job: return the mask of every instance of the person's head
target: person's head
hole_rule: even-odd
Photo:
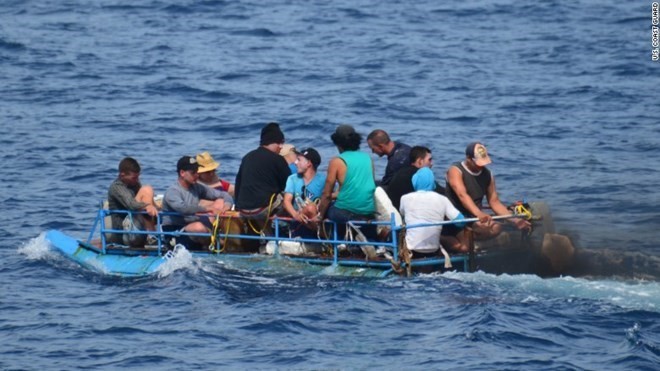
[[[283,144],[279,152],[280,155],[285,159],[288,164],[291,164],[295,162],[297,157],[296,152],[296,150],[294,146],[290,144]]]
[[[316,172],[321,162],[321,157],[319,153],[315,149],[310,147],[299,152],[297,152],[297,156],[296,165],[298,174],[304,174],[307,170],[311,168],[315,172]]]
[[[210,183],[214,181],[216,171],[220,165],[220,163],[215,161],[209,152],[204,152],[196,155],[196,160],[198,164],[198,170],[199,180],[204,183]]]
[[[279,153],[285,141],[285,137],[280,128],[278,123],[272,122],[264,126],[261,131],[260,141],[260,145],[270,150],[275,153]]]
[[[344,124],[337,126],[335,133],[332,134],[331,137],[332,142],[337,146],[340,152],[347,151],[355,151],[359,150],[360,144],[362,137],[355,130],[352,126]]]
[[[380,157],[389,154],[393,145],[389,136],[385,131],[380,129],[376,129],[371,132],[367,137],[367,143],[373,153],[374,153]]]
[[[429,148],[422,146],[415,146],[411,148],[409,160],[411,165],[419,168],[426,167],[431,168],[433,164],[433,159],[431,151]]]
[[[426,167],[422,167],[413,175],[412,180],[413,188],[417,191],[433,191],[436,187],[434,174],[430,168]]]
[[[189,185],[196,183],[199,177],[198,171],[199,165],[197,161],[194,157],[188,156],[183,156],[178,160],[177,165],[177,169],[179,180],[184,182]]]
[[[130,157],[124,157],[120,162],[118,167],[119,177],[120,181],[129,186],[136,186],[139,182],[139,177],[141,172],[141,168],[138,162],[134,158]]]
[[[486,147],[482,143],[478,142],[471,142],[466,148],[466,162],[473,167],[479,169],[484,167],[492,162],[488,154]]]

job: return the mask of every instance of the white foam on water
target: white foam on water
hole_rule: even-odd
[[[45,237],[47,233],[43,232],[38,236],[31,239],[19,247],[17,251],[20,254],[25,255],[28,259],[33,260],[40,260],[55,255],[52,249],[49,241]]]
[[[570,277],[548,278],[544,279],[534,275],[495,275],[482,272],[469,273],[457,272],[447,272],[440,276],[466,282],[488,285],[492,285],[513,295],[520,296],[522,302],[531,302],[542,301],[547,296],[562,298],[569,300],[580,299],[598,300],[625,308],[660,312],[660,282],[638,280],[634,281],[600,280],[592,280]]]
[[[158,267],[156,271],[160,279],[167,276],[178,270],[188,269],[195,273],[198,269],[191,254],[185,247],[181,246],[176,248],[169,259],[164,263]]]

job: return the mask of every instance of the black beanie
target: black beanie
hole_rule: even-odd
[[[274,143],[283,143],[285,139],[284,135],[280,129],[279,124],[272,122],[262,128],[261,132],[261,136],[260,145],[268,145]]]

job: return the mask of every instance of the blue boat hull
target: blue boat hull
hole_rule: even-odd
[[[105,274],[116,275],[124,277],[134,277],[150,275],[156,272],[161,265],[167,261],[164,257],[155,255],[144,255],[130,256],[111,254],[101,254],[97,249],[56,230],[51,230],[46,233],[46,239],[58,250],[70,259],[84,267],[97,272]]]

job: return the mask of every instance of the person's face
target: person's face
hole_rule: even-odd
[[[195,170],[180,170],[180,175],[184,180],[186,182],[189,184],[193,184],[196,183],[199,178],[199,173]]]
[[[213,170],[211,171],[201,172],[200,174],[198,171],[198,177],[202,182],[207,183],[212,182],[213,180],[214,171]]]
[[[477,165],[474,159],[472,158],[466,158],[466,163],[471,170],[476,171],[480,171],[485,167]]]
[[[374,154],[379,155],[377,156],[381,157],[386,154],[385,153],[381,145],[377,145],[372,142],[374,141],[368,140],[367,143],[370,148]]]
[[[295,162],[296,164],[298,174],[302,174],[311,166],[311,162],[305,157],[301,155],[298,155]]]
[[[120,180],[128,186],[134,186],[138,184],[139,183],[139,179],[140,173],[138,172],[125,172],[127,173],[122,172],[121,174],[120,172]]]
[[[427,153],[425,157],[422,159],[421,163],[421,167],[426,167],[431,168],[433,165],[433,158],[431,153]]]

